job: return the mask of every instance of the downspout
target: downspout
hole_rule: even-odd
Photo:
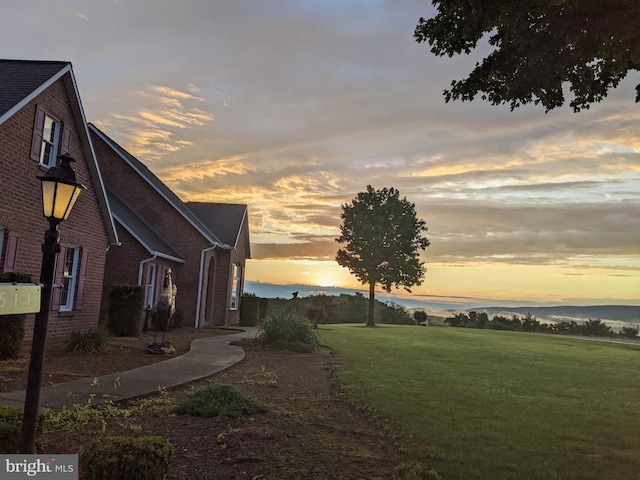
[[[199,276],[198,291],[197,300],[196,315],[195,328],[199,328],[200,319],[201,303],[203,283],[204,272],[205,266],[205,253],[212,251],[220,245],[214,242],[214,245],[210,247],[204,248],[201,252],[201,256]]]
[[[138,285],[142,286],[142,281],[143,269],[145,264],[155,260],[157,259],[157,254],[154,254],[152,257],[145,260],[141,261],[139,266],[138,281]]]

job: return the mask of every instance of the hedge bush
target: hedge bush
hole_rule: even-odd
[[[73,331],[70,335],[66,348],[67,351],[84,352],[97,352],[101,351],[108,341],[110,337],[110,333],[102,328],[94,328],[96,329],[91,329],[85,332]]]
[[[24,325],[26,314],[11,314],[9,315],[0,315],[0,359],[17,358],[20,356],[21,347],[25,332]],[[0,274],[0,283],[32,283],[31,277],[25,274],[11,272]]]
[[[86,445],[79,459],[81,478],[88,480],[163,480],[167,474],[170,459],[174,451],[172,444],[167,440],[159,436],[126,437],[120,436],[109,436],[95,439]]]
[[[0,453],[11,454],[16,454],[19,450],[22,433],[23,408],[0,405]],[[41,434],[43,425],[47,414],[47,410],[39,410],[36,434],[36,447],[38,444],[38,438]]]
[[[260,298],[255,296],[248,295],[244,295],[241,297],[240,308],[240,326],[256,326],[258,323],[260,311]]]
[[[144,287],[136,285],[115,285],[112,289],[110,295],[109,317],[108,328],[111,333],[116,336],[137,336],[140,332],[144,298]]]

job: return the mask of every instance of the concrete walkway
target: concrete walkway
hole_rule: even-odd
[[[241,347],[229,345],[230,342],[244,338],[256,338],[257,327],[242,327],[242,331],[228,335],[206,337],[194,340],[189,351],[179,356],[157,363],[127,371],[94,378],[89,378],[45,387],[41,390],[40,407],[59,409],[77,404],[96,404],[110,400],[115,402],[149,395],[213,375],[241,361],[245,354]],[[26,391],[0,393],[0,403],[21,407],[24,403]]]

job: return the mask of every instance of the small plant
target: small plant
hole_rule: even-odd
[[[257,413],[263,413],[267,411],[265,407],[253,398],[244,396],[236,389],[232,386],[227,384],[214,384],[189,393],[186,399],[178,403],[175,411],[179,414],[186,414],[194,416],[209,417],[216,417],[220,416],[235,417]]]
[[[318,339],[313,327],[303,312],[294,308],[277,310],[268,315],[264,321],[258,335],[259,342],[268,345],[278,342],[286,343],[300,343],[315,346],[318,344]]]
[[[86,480],[109,480],[113,479],[126,480],[162,480],[166,477],[170,459],[174,451],[172,444],[162,437],[156,436],[127,437],[110,436],[95,439],[86,445],[79,459],[80,469]]]
[[[110,337],[109,332],[101,328],[96,328],[85,331],[87,332],[74,331],[70,334],[70,337],[66,347],[66,351],[85,352],[97,352],[101,351],[108,341]]]

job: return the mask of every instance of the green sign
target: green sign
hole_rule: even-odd
[[[18,314],[25,313],[36,313],[40,311],[41,289],[40,285],[34,284],[24,284],[0,283],[0,315]]]

